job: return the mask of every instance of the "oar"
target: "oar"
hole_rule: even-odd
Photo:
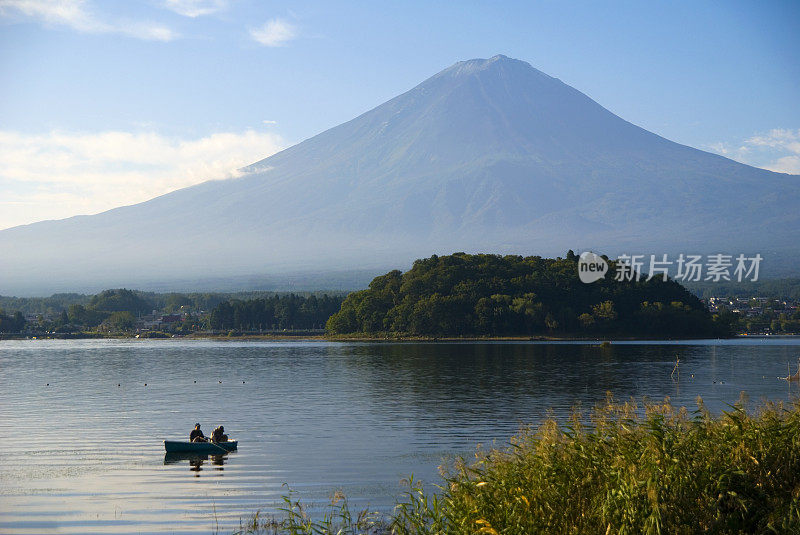
[[[201,442],[193,442],[191,443],[197,444],[199,443],[212,445],[222,451],[226,453],[230,453],[230,451],[220,446],[216,443],[209,439],[206,440]]]
[[[208,443],[213,445],[219,449],[226,453],[229,453],[229,450],[220,446],[214,442],[212,441],[208,441]]]

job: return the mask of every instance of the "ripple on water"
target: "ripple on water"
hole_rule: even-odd
[[[578,403],[586,409],[612,391],[618,399],[647,396],[693,407],[696,395],[702,395],[710,409],[719,412],[746,390],[752,399],[786,400],[795,397],[798,389],[773,378],[784,374],[787,361],[795,362],[800,349],[797,339],[673,343],[620,343],[604,349],[595,344],[553,343],[358,344],[318,342],[250,342],[102,340],[0,342],[0,368],[6,387],[0,393],[0,434],[19,438],[0,460],[0,533],[131,533],[148,532],[191,533],[208,529],[230,530],[255,510],[275,511],[290,486],[318,508],[328,502],[334,490],[343,489],[356,507],[368,504],[388,512],[402,489],[399,481],[411,474],[430,483],[438,480],[437,467],[459,455],[471,455],[478,443],[501,446],[523,424],[539,421],[550,413],[563,417]],[[197,420],[208,434],[219,423],[240,442],[240,450],[224,457],[167,462],[162,440],[183,438]],[[680,377],[676,382],[669,378],[676,358],[680,358]]]

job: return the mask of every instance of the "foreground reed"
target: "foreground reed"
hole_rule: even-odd
[[[613,533],[617,534],[746,533],[800,533],[800,405],[766,404],[750,415],[745,411],[744,399],[718,417],[711,417],[699,398],[695,413],[665,403],[616,403],[610,398],[585,417],[576,411],[565,426],[550,419],[536,428],[524,429],[506,450],[479,451],[472,462],[461,461],[443,472],[443,484],[430,493],[412,480],[390,518],[364,513],[352,519],[345,499],[336,504],[323,522],[313,526],[298,503],[290,501],[289,516],[273,525],[276,533],[457,534]]]
[[[296,493],[290,490],[288,494],[283,496],[284,505],[278,509],[283,516],[280,520],[273,516],[262,516],[258,511],[245,523],[233,535],[346,535],[387,535],[391,533],[390,523],[384,516],[364,509],[353,515],[350,510],[346,497],[339,492],[335,493],[330,502],[318,518],[312,517],[300,501],[296,499]]]

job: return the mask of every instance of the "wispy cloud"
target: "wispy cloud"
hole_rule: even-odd
[[[756,146],[776,148],[789,150],[794,153],[800,154],[800,129],[794,131],[790,129],[773,129],[766,134],[758,135],[752,137],[746,140],[746,143],[752,146]]]
[[[151,22],[121,21],[114,22],[103,20],[93,13],[85,0],[0,0],[0,17],[20,16],[36,20],[46,25],[59,25],[68,27],[78,32],[98,34],[114,33],[145,40],[170,41],[178,37],[176,33],[168,27]]]
[[[235,178],[241,174],[238,169],[276,152],[286,145],[279,135],[248,130],[243,132],[223,132],[196,139],[181,139],[166,137],[154,132],[137,133],[112,131],[91,134],[56,132],[39,135],[29,135],[11,131],[0,131],[0,229],[36,221],[99,212],[118,206],[140,202],[177,189],[213,179]]]
[[[720,142],[707,145],[705,148],[716,153],[746,164],[778,172],[794,174],[800,174],[800,129],[773,129],[768,132],[755,135],[736,144]]]
[[[297,30],[295,26],[285,20],[279,18],[275,18],[265,23],[262,27],[250,30],[250,34],[253,39],[264,46],[273,47],[285,46],[290,41],[297,37]]]
[[[184,16],[194,18],[215,13],[227,9],[229,2],[228,0],[165,0],[164,5],[166,8]]]

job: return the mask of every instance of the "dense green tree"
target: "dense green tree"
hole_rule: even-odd
[[[278,329],[307,329],[322,328],[330,316],[339,309],[343,298],[325,294],[321,296],[312,295],[306,296],[290,294],[286,295],[274,295],[257,299],[243,300],[235,299],[219,303],[211,312],[209,324],[214,329],[231,329],[243,331],[254,331]],[[363,304],[361,313],[369,316],[369,304]],[[348,328],[343,323],[340,328]]]
[[[179,311],[183,307],[187,307],[194,308],[194,302],[189,296],[182,294],[172,293],[167,295],[163,309],[168,312],[174,312]]]
[[[74,325],[80,325],[88,327],[94,327],[100,324],[107,318],[109,314],[108,312],[100,311],[78,304],[70,305],[67,313],[70,323]]]
[[[110,327],[115,331],[126,331],[134,328],[136,320],[132,313],[128,311],[114,311],[109,316],[107,320]]]
[[[612,275],[591,284],[580,283],[576,266],[578,258],[573,252],[565,258],[549,259],[538,257],[456,254],[417,260],[408,272],[393,271],[374,279],[368,289],[349,294],[340,308],[327,322],[326,329],[332,333],[369,333],[386,332],[417,335],[475,335],[592,334],[665,337],[728,335],[731,325],[725,317],[715,322],[700,300],[672,280],[615,281]],[[613,275],[616,266],[612,260],[609,272]]]
[[[24,331],[26,324],[25,316],[19,311],[17,311],[13,314],[7,314],[0,308],[0,333],[18,333]]]
[[[137,293],[126,289],[114,289],[110,290],[106,290],[92,297],[87,307],[100,311],[112,312],[117,311],[126,311],[134,314],[141,314],[148,313],[153,310],[153,304],[148,300]]]
[[[593,329],[595,325],[595,318],[592,314],[584,313],[579,316],[579,322],[584,329],[589,330]]]

